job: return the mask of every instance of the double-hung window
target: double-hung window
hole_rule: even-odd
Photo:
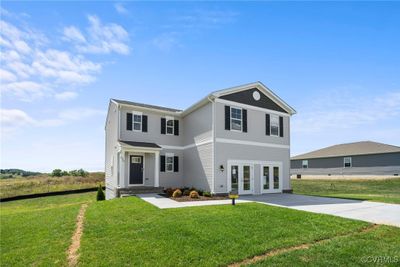
[[[271,115],[270,130],[271,136],[279,136],[279,116],[277,115]]]
[[[171,135],[175,134],[174,133],[174,119],[172,118],[167,117],[166,120],[166,134]]]
[[[345,168],[352,167],[352,158],[350,157],[344,157],[344,166]]]
[[[233,107],[232,106],[230,111],[231,113],[231,129],[235,131],[242,131],[242,109]]]
[[[142,131],[142,115],[140,114],[133,114],[133,130],[136,131]]]
[[[308,160],[302,160],[302,168],[308,168]]]
[[[174,155],[172,154],[166,154],[165,161],[165,170],[168,172],[173,172],[174,170]]]

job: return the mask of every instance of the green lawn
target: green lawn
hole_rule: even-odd
[[[100,172],[91,172],[87,177],[73,176],[53,177],[47,174],[43,174],[35,176],[0,179],[0,198],[5,198],[20,195],[60,191],[79,189],[96,187],[100,184],[104,184],[104,173]]]
[[[83,237],[80,262],[82,266],[217,266],[224,265],[259,254],[271,249],[285,247],[330,237],[354,231],[369,224],[363,222],[275,207],[254,203],[247,204],[185,208],[161,210],[134,197],[91,204],[87,211]]]
[[[1,249],[0,262],[0,266],[62,266],[66,265],[66,251],[70,244],[71,237],[75,229],[75,223],[78,212],[82,203],[95,200],[95,193],[81,194],[49,197],[1,203],[0,214],[0,226],[1,234],[0,245]]]
[[[298,266],[335,266],[339,267],[344,266],[400,266],[400,230],[397,228],[381,226],[369,232],[363,233],[359,233],[349,237],[341,237],[313,246],[308,249],[293,251],[272,257],[250,266],[292,266],[294,262]]]
[[[253,203],[232,205],[198,207],[161,210],[135,197],[124,198],[100,202],[95,202],[95,193],[85,193],[72,195],[48,197],[2,203],[0,213],[1,246],[0,266],[66,266],[66,252],[71,242],[71,237],[74,232],[76,217],[82,203],[91,202],[86,212],[78,266],[222,266],[273,250],[329,238],[333,240],[312,247],[308,250],[289,252],[281,256],[277,256],[259,263],[263,265],[270,264],[283,265],[304,264],[309,263],[322,266],[331,265],[359,265],[360,257],[379,255],[393,256],[399,253],[399,245],[400,228],[381,226],[371,232],[357,234],[347,237],[336,237],[344,234],[356,233],[370,224],[327,215],[322,215]]]
[[[294,193],[299,194],[322,196],[356,199],[392,203],[400,204],[400,178],[393,179],[389,179],[381,180],[373,179],[341,180],[332,179],[330,180],[316,180],[312,179],[306,180],[296,179],[292,179],[291,183]]]

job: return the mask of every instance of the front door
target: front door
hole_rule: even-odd
[[[230,187],[231,191],[234,191],[239,193],[240,194],[253,194],[254,192],[253,166],[249,164],[232,164],[230,167]]]
[[[130,158],[130,165],[129,180],[129,184],[132,185],[142,185],[143,183],[143,156],[131,155]]]

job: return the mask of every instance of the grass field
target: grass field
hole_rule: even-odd
[[[82,203],[89,203],[84,222],[83,236],[81,242],[79,266],[222,266],[261,254],[276,249],[289,247],[324,239],[332,240],[311,247],[307,250],[292,251],[257,263],[263,265],[289,265],[298,264],[327,266],[360,265],[363,257],[378,255],[400,255],[399,245],[400,228],[380,226],[370,232],[359,233],[361,229],[371,225],[367,223],[336,217],[293,210],[254,203],[220,206],[211,206],[161,210],[135,197],[131,197],[100,202],[95,202],[95,193],[80,194],[15,201],[1,204],[1,242],[1,250],[0,261],[2,266],[67,266],[66,252],[70,244],[78,212]],[[337,237],[347,234],[353,234],[347,237]]]
[[[100,183],[104,185],[104,173],[100,172],[89,173],[88,177],[65,176],[61,177],[53,177],[46,174],[35,176],[23,177],[4,179],[0,179],[0,198],[5,198],[20,195],[32,194],[39,193],[59,191],[88,188],[98,186]]]
[[[70,244],[72,234],[75,229],[75,223],[78,212],[82,203],[95,200],[95,193],[81,194],[49,197],[1,203],[0,216],[1,221],[0,226],[1,234],[0,245],[1,249],[0,266],[66,266],[66,251]]]
[[[362,179],[352,180],[348,179],[344,180],[340,180],[336,179],[332,180],[316,180],[312,179],[308,180],[304,179],[292,179],[291,183],[294,193],[299,194],[333,197],[356,199],[392,203],[400,204],[400,178],[393,179],[375,180]]]

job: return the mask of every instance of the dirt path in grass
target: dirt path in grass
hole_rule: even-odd
[[[82,204],[82,205],[78,214],[76,224],[76,229],[72,237],[72,242],[69,248],[68,249],[67,254],[68,266],[73,267],[71,266],[76,266],[78,261],[79,256],[78,251],[80,247],[80,242],[83,231],[83,227],[84,217],[88,204]]]
[[[285,248],[275,249],[265,253],[265,254],[254,256],[253,258],[249,258],[242,261],[230,264],[228,267],[238,267],[255,263],[264,259],[282,254],[293,251],[298,250],[307,249],[315,245],[331,241],[332,240],[338,238],[348,237],[354,235],[371,231],[380,226],[376,224],[373,224],[366,227],[360,229],[354,232],[349,233],[335,236],[334,237],[317,240],[311,243],[300,244],[300,245]]]

